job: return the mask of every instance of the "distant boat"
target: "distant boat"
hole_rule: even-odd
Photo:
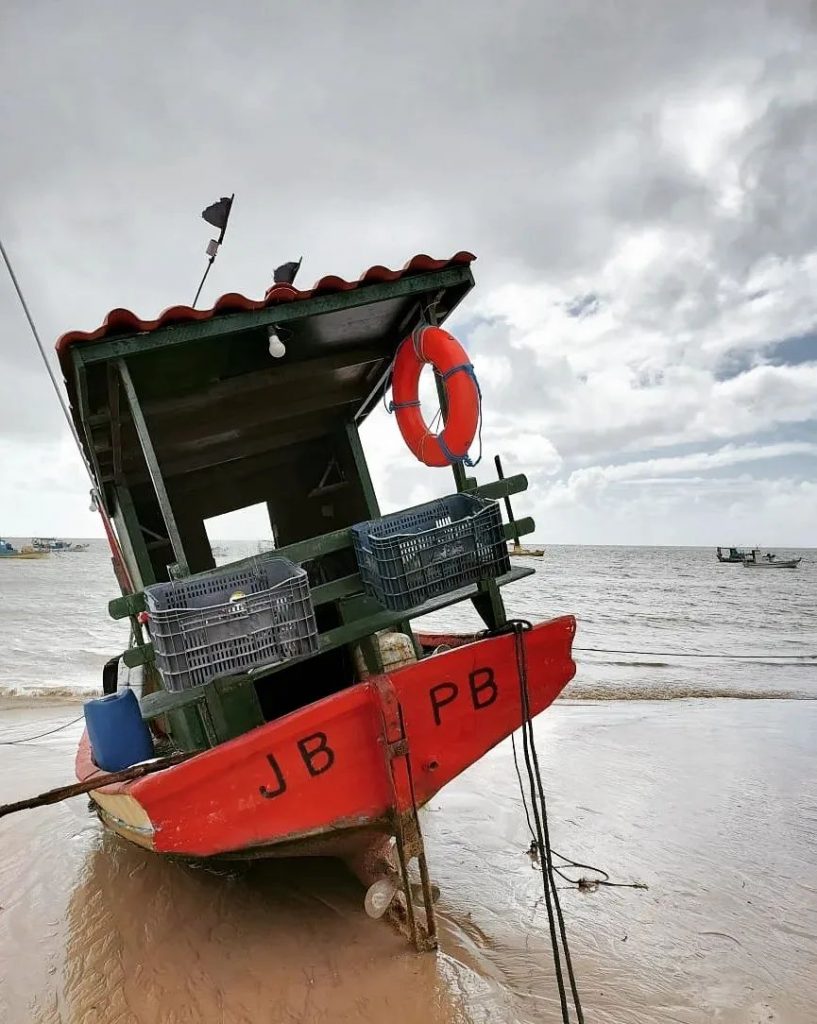
[[[27,559],[34,559],[47,557],[50,552],[33,549],[33,547],[25,546],[18,550],[10,543],[0,538],[0,558]]]
[[[726,549],[719,547],[716,549],[718,562],[729,563],[742,564],[745,560],[752,552],[742,548],[730,547]],[[725,555],[724,551],[728,552]]]
[[[527,546],[514,543],[509,546],[509,554],[513,557],[544,557],[545,551],[544,547]]]
[[[32,547],[35,551],[42,552],[52,552],[59,553],[72,552],[76,553],[86,551],[90,545],[86,544],[68,542],[54,538],[34,538],[32,541]]]
[[[761,556],[759,550],[755,549],[743,560],[743,565],[748,568],[769,568],[792,569],[796,568],[802,560],[801,557],[790,559],[778,559],[775,553],[767,553]]]

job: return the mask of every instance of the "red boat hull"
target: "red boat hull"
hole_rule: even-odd
[[[415,800],[421,804],[521,725],[520,693],[515,636],[505,635],[469,643],[381,677],[356,685],[245,734],[174,767],[133,782],[107,787],[94,793],[105,823],[130,839],[162,853],[193,856],[324,853],[341,853],[355,836],[371,837],[388,832],[387,820],[395,800],[387,764],[384,736],[383,686],[390,686],[399,703],[410,757]],[[576,620],[565,616],[524,633],[529,698],[533,715],[548,707],[576,672],[571,653]],[[86,735],[77,754],[77,777],[83,780],[99,769],[92,762]]]

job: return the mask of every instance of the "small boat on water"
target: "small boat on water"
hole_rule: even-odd
[[[472,255],[462,251],[447,261],[417,255],[399,272],[375,265],[354,282],[327,276],[308,291],[278,282],[257,302],[230,292],[205,311],[177,305],[153,321],[117,308],[96,331],[66,333],[56,344],[73,417],[95,480],[121,593],[108,607],[113,619],[130,619],[134,643],[110,661],[102,682],[106,696],[85,706],[87,727],[76,755],[76,775],[81,782],[162,755],[185,759],[142,778],[108,785],[91,793],[104,826],[156,854],[205,858],[339,856],[367,887],[365,906],[372,917],[386,914],[425,949],[436,946],[433,901],[418,810],[445,785],[555,700],[574,675],[572,615],[534,624],[508,622],[501,589],[535,573],[530,565],[511,566],[507,543],[534,532],[532,519],[503,521],[499,501],[528,489],[522,474],[479,484],[469,473],[468,449],[476,434],[481,398],[470,361],[458,342],[440,327],[473,286]],[[358,432],[385,397],[391,379],[394,416],[411,452],[425,465],[453,471],[454,491],[441,499],[382,515]],[[208,519],[261,503],[268,511],[276,548],[216,567],[204,524]],[[472,605],[486,627],[479,635],[433,637],[414,632],[412,620],[456,604]],[[421,369],[429,362],[438,371],[446,418],[438,436],[422,420],[417,391]],[[122,665],[139,677],[141,697],[116,681]],[[409,862],[417,862],[421,886],[409,883]]]
[[[509,553],[511,557],[536,557],[540,558],[544,556],[545,552],[544,547],[521,545],[523,544],[513,543],[509,545]]]
[[[755,549],[743,560],[744,567],[751,568],[762,568],[795,569],[800,563],[803,558],[782,559],[778,558],[775,553],[770,552],[762,555],[759,550]]]
[[[87,551],[89,546],[87,543],[77,543],[69,542],[53,538],[33,538],[31,547],[36,551],[56,553],[65,553],[70,552],[77,553]]]
[[[0,538],[0,558],[11,559],[36,559],[45,557],[50,553],[46,551],[41,551],[29,546],[24,546],[19,549],[15,548],[11,543]]]
[[[737,564],[742,564],[751,551],[743,548],[733,547],[725,548],[717,547],[716,552],[718,561],[722,563]]]

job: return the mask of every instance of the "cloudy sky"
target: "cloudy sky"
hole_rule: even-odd
[[[476,287],[451,326],[473,354],[485,395],[485,451],[505,454],[506,469],[528,472],[532,489],[517,501],[517,512],[535,515],[543,542],[814,545],[817,502],[817,7],[806,0],[691,0],[394,2],[115,3],[86,0],[5,0],[0,8],[0,227],[47,345],[66,329],[95,327],[111,307],[126,306],[146,317],[193,296],[210,233],[199,211],[224,192],[238,195],[229,236],[208,283],[204,303],[229,290],[261,297],[277,263],[303,254],[305,283],[329,271],[351,277],[375,262],[398,266],[417,251],[445,257],[464,247],[476,253]],[[0,273],[0,534],[97,534],[82,471],[7,279]],[[413,465],[394,424],[378,411],[364,435],[385,505],[396,508],[450,488],[450,475]],[[478,473],[490,478],[492,459]]]

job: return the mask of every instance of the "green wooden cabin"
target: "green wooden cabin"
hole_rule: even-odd
[[[505,621],[499,587],[533,571],[519,567],[497,581],[486,581],[400,614],[385,610],[363,594],[348,527],[381,514],[360,441],[359,426],[382,399],[398,343],[418,324],[445,322],[473,285],[470,254],[462,253],[445,262],[417,256],[401,273],[374,267],[355,283],[327,277],[307,293],[277,284],[260,303],[227,294],[208,313],[177,307],[154,322],[143,322],[126,311],[115,311],[96,333],[65,335],[58,347],[74,418],[96,478],[99,494],[116,528],[133,588],[121,577],[123,595],[109,604],[113,618],[131,617],[134,643],[123,656],[127,666],[145,665],[144,718],[158,718],[176,746],[193,750],[213,745],[354,683],[353,646],[360,643],[372,671],[378,669],[378,653],[370,639],[377,630],[396,626],[411,635],[410,619],[459,600],[472,600],[487,626],[498,627]],[[165,692],[151,663],[152,649],[137,616],[144,608],[143,589],[153,583],[214,570],[215,562],[204,524],[209,518],[261,503],[267,507],[276,550],[308,571],[320,634],[318,655],[175,693]],[[522,491],[528,485],[522,475],[477,486],[460,465],[453,466],[453,488],[498,498]],[[533,522],[525,519],[506,526],[507,538],[532,532]],[[286,355],[275,360],[269,350],[271,328],[285,344]]]

